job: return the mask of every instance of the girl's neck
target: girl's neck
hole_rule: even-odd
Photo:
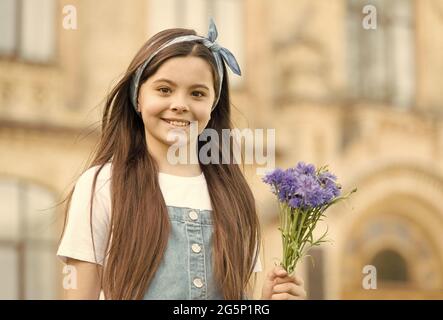
[[[169,164],[166,160],[166,163],[161,163],[157,161],[159,168],[159,172],[168,174],[172,175],[188,177],[192,177],[201,175],[202,173],[200,166],[197,164],[181,164],[173,165]]]
[[[157,141],[150,140],[152,141],[148,141],[148,151],[155,160],[158,166],[160,172],[172,175],[188,177],[198,176],[202,174],[202,172],[199,164],[189,163],[180,164],[182,163],[172,164],[168,161],[167,157],[169,146],[162,143],[156,143]]]

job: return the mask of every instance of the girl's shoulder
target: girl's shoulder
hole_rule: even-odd
[[[76,184],[76,188],[88,189],[91,190],[93,184],[94,178],[98,170],[96,185],[96,191],[100,190],[106,187],[109,187],[109,184],[111,176],[111,163],[109,162],[103,165],[97,165],[89,168],[82,173],[78,179]],[[102,169],[99,171],[100,167]]]

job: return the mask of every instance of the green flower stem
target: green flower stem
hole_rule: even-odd
[[[287,231],[287,211],[284,203],[279,203],[280,209],[280,214],[279,212],[280,220],[280,224],[282,235],[283,256],[284,257],[286,256],[287,252],[287,244],[289,240],[288,239],[289,235]],[[283,260],[283,267],[286,268],[286,263],[284,259]]]
[[[311,246],[310,246],[305,250],[308,250],[312,245],[312,244],[309,240],[309,239],[312,235],[314,228],[315,230],[316,225],[323,213],[322,208],[318,208],[313,211],[314,221],[310,223],[308,227],[308,231],[306,235],[301,241],[302,245],[300,251],[303,256],[304,254],[304,249],[307,243],[310,242]]]
[[[283,259],[284,263],[284,267],[287,271],[288,265],[288,259],[290,247],[291,240],[291,232],[290,232],[294,217],[293,218],[292,213],[290,207],[285,204],[284,206],[285,224],[285,230],[286,238],[285,245],[283,253],[284,253]]]
[[[302,230],[304,226],[304,222],[306,218],[307,214],[308,213],[302,210],[301,213],[302,217],[301,222],[297,229],[296,242],[299,243],[300,235]]]
[[[291,234],[290,241],[287,245],[288,246],[287,250],[291,252],[286,252],[285,258],[286,262],[286,269],[289,274],[290,263],[291,265],[291,259],[294,253],[293,254],[294,249],[292,246],[292,244],[294,240],[292,237],[293,233],[292,231],[297,224],[299,220],[299,216],[297,211],[290,208],[287,208],[290,210],[290,214],[292,218],[289,226],[288,231]]]
[[[297,223],[293,226],[292,230],[294,231],[293,234],[296,234],[295,239],[293,239],[293,243],[291,243],[290,247],[294,249],[294,253],[289,257],[288,258],[288,268],[287,272],[291,275],[293,273],[294,269],[294,268],[300,257],[300,236],[304,227],[304,223],[307,215],[307,212],[295,210],[294,211],[297,212],[297,218],[301,216],[301,219],[297,219]]]

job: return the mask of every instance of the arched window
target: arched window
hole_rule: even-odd
[[[377,273],[377,279],[381,281],[396,282],[408,282],[408,275],[407,264],[404,258],[400,254],[393,250],[389,249],[385,249],[377,253],[373,259],[371,264],[376,267]]]
[[[55,201],[55,195],[50,191],[38,185],[16,179],[0,177],[0,299],[56,299],[58,278],[56,270],[57,264],[55,257],[55,253],[57,241],[57,229],[55,221],[55,212],[53,208]]]

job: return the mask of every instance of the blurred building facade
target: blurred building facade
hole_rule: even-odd
[[[126,68],[135,53],[148,37],[162,29],[176,26],[193,28],[206,35],[208,17],[214,17],[219,30],[219,41],[237,56],[244,74],[240,80],[230,74],[235,121],[239,127],[276,128],[276,166],[289,167],[300,161],[329,165],[342,182],[345,192],[356,186],[359,190],[350,200],[331,209],[324,224],[319,226],[319,233],[328,225],[331,242],[313,250],[314,268],[307,259],[298,266],[311,299],[443,299],[443,182],[443,96],[440,91],[443,80],[443,42],[438,40],[443,31],[443,0],[392,0],[388,1],[338,0],[277,0],[133,0],[130,5],[116,0],[85,1],[45,0],[0,0],[0,284],[0,299],[62,298],[63,265],[54,258],[62,220],[61,207],[52,207],[68,192],[83,168],[98,137],[100,113],[104,97]],[[253,168],[247,167],[247,175],[257,199],[264,236],[262,258],[264,272],[260,273],[254,297],[259,298],[263,276],[281,256],[276,201]],[[377,271],[377,289],[364,289],[365,266],[374,266]],[[374,9],[376,14],[376,29],[366,29],[362,22]],[[75,13],[76,29],[65,29],[62,24]]]

